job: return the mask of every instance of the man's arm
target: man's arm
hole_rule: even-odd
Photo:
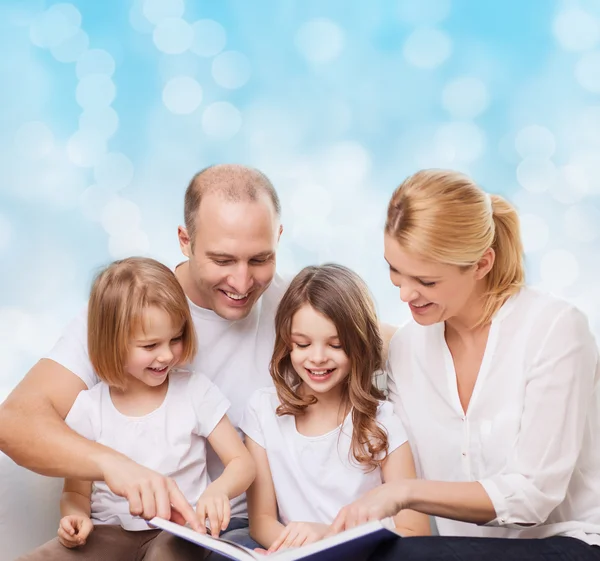
[[[42,359],[33,367],[0,407],[0,449],[20,465],[44,475],[93,481],[104,480],[115,494],[125,497],[129,502],[131,514],[151,518],[157,515],[167,519],[172,518],[171,505],[182,515],[173,517],[177,522],[188,521],[194,527],[198,526],[195,513],[183,496],[174,481],[139,465],[120,453],[84,438],[73,431],[65,424],[64,419],[80,391],[87,389],[85,383],[71,371],[50,359]]]

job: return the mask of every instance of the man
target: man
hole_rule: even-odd
[[[178,234],[182,251],[188,260],[176,268],[176,275],[187,295],[198,336],[199,348],[193,367],[213,380],[232,403],[228,415],[237,427],[247,398],[255,389],[271,383],[268,368],[274,340],[274,318],[277,306],[286,286],[275,270],[277,244],[282,231],[279,199],[269,180],[260,171],[237,165],[219,165],[205,169],[194,177],[185,194],[185,227],[179,227]],[[128,499],[131,513],[147,518],[157,515],[198,526],[192,510],[173,481],[135,463],[117,452],[80,437],[65,425],[64,419],[79,392],[92,386],[98,381],[88,359],[86,316],[85,310],[71,324],[49,354],[35,365],[0,408],[0,448],[22,466],[45,475],[105,481],[113,492]],[[243,496],[232,503],[232,518],[228,538],[250,546],[245,500]],[[208,455],[209,476],[216,477],[222,468],[216,456]]]
[[[181,249],[188,260],[177,267],[175,273],[187,296],[198,337],[198,353],[192,368],[209,377],[232,403],[228,416],[237,428],[247,399],[254,390],[271,383],[268,368],[274,341],[274,316],[287,284],[276,273],[276,250],[282,230],[278,195],[268,178],[257,170],[238,165],[216,165],[203,170],[193,178],[185,194],[184,212],[185,226],[177,229]],[[33,367],[0,408],[0,449],[20,465],[44,475],[105,481],[112,491],[128,499],[131,512],[148,519],[156,515],[197,526],[194,512],[172,480],[139,465],[119,453],[81,437],[67,427],[64,420],[78,393],[98,382],[87,355],[86,313],[82,312],[70,325],[50,353]],[[232,519],[226,537],[243,545],[255,547],[249,537],[245,497],[232,501]],[[214,478],[222,468],[217,458],[209,452],[208,463],[209,475]],[[385,345],[391,336],[390,326],[383,326]]]

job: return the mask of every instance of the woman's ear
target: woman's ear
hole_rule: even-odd
[[[476,265],[475,276],[477,280],[483,279],[491,270],[495,261],[495,253],[494,249],[490,247],[484,253]]]

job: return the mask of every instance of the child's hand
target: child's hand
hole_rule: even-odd
[[[268,554],[284,549],[298,547],[319,541],[329,532],[329,526],[324,524],[305,522],[290,522],[284,529],[268,550]]]
[[[213,537],[218,537],[221,531],[226,529],[230,520],[230,502],[229,497],[224,493],[212,492],[208,488],[200,498],[196,506],[196,510],[201,527],[205,525],[207,518],[210,523],[210,532]]]
[[[91,520],[88,516],[72,515],[61,518],[58,531],[58,539],[61,544],[68,548],[74,548],[84,545],[89,535],[93,530],[93,525]]]

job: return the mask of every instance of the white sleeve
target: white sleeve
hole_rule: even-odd
[[[93,396],[91,391],[87,390],[79,393],[65,419],[65,423],[73,430],[85,438],[95,441],[97,440],[99,431],[99,402],[93,398],[101,396],[99,392],[95,392]]]
[[[497,517],[486,525],[520,528],[544,523],[550,514],[565,498],[568,485],[581,449],[588,413],[600,373],[598,351],[585,316],[574,308],[568,308],[547,328],[545,338],[530,368],[525,374],[525,396],[520,432],[503,471],[498,474],[480,481],[492,501]]]
[[[265,445],[262,427],[260,421],[259,413],[263,396],[268,395],[261,390],[256,390],[251,397],[244,411],[240,424],[240,428],[242,431],[264,449]]]
[[[377,411],[377,422],[383,427],[387,434],[388,438],[388,453],[391,453],[405,443],[408,439],[404,426],[400,418],[394,413],[394,409],[392,404],[388,402],[381,402]]]
[[[46,357],[56,362],[69,370],[75,374],[90,388],[96,384],[99,380],[91,365],[89,358],[87,346],[87,306],[82,312],[73,319],[63,332],[61,336],[52,349]]]
[[[219,389],[205,376],[199,373],[195,373],[190,376],[188,384],[188,391],[196,416],[196,434],[207,438],[225,415],[230,406],[229,402]]]

